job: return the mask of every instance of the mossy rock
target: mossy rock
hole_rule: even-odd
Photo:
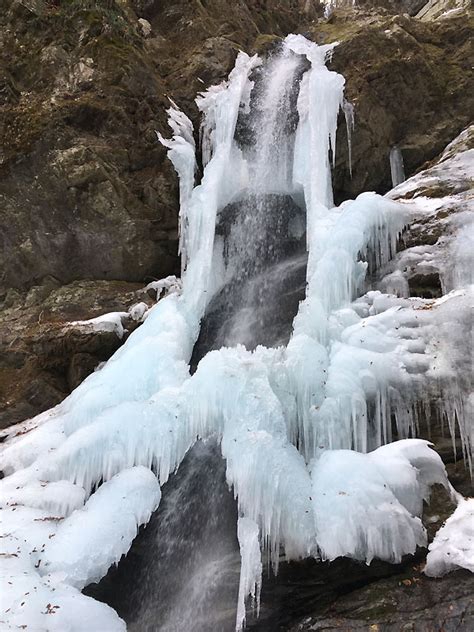
[[[252,47],[252,51],[262,56],[266,55],[281,44],[282,38],[276,35],[261,34],[257,36]]]

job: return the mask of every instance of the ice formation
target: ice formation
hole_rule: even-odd
[[[9,485],[3,492],[2,523],[2,548],[1,559],[2,605],[9,604],[1,616],[2,629],[9,630],[27,628],[62,632],[66,630],[81,631],[89,629],[112,630],[126,630],[125,625],[111,608],[82,595],[80,591],[85,585],[102,577],[111,565],[127,552],[140,524],[146,522],[160,501],[160,490],[156,478],[148,468],[133,467],[122,471],[105,483],[84,503],[84,489],[66,481],[50,482],[38,481],[16,488],[17,495]]]
[[[188,214],[190,199],[194,185],[196,165],[195,152],[195,146],[192,123],[188,117],[178,109],[172,101],[172,105],[167,111],[169,124],[174,133],[171,140],[164,139],[162,135],[157,133],[158,138],[163,145],[168,148],[168,156],[179,175],[180,204],[179,219],[180,232],[179,237],[179,248],[178,252],[181,256],[182,274],[186,268],[187,262],[186,229],[188,222]],[[166,282],[172,278],[166,277],[165,285],[159,286],[160,290],[167,287]]]
[[[392,186],[395,187],[401,183],[406,179],[405,174],[403,156],[401,151],[399,147],[395,146],[390,150],[389,158],[390,160],[391,177],[392,181]]]
[[[262,575],[262,566],[258,525],[253,521],[247,518],[239,518],[238,523],[238,536],[241,554],[241,568],[236,624],[236,631],[244,630],[246,614],[245,601],[249,594],[254,602],[259,603]]]
[[[262,161],[241,149],[234,139],[238,115],[249,111],[253,72],[262,62],[241,52],[228,81],[201,94],[196,101],[204,116],[201,132],[204,171],[201,183],[195,185],[195,149],[191,122],[173,105],[169,112],[172,140],[161,138],[180,177],[180,246],[183,263],[182,287],[173,277],[150,284],[157,294],[169,290],[103,369],[90,376],[58,407],[7,432],[0,456],[0,466],[7,476],[1,481],[2,577],[6,589],[0,623],[7,629],[33,624],[41,629],[82,631],[87,629],[124,630],[126,626],[111,609],[80,594],[81,587],[99,578],[127,552],[139,525],[146,523],[160,501],[160,488],[176,470],[197,438],[218,437],[239,510],[238,535],[242,560],[236,628],[244,627],[246,597],[258,600],[262,577],[262,553],[266,554],[276,572],[282,552],[287,559],[351,557],[369,562],[375,557],[394,562],[427,542],[420,515],[431,485],[438,483],[450,489],[442,461],[425,440],[408,439],[417,433],[417,406],[443,392],[445,417],[453,435],[460,428],[466,459],[471,459],[473,440],[465,410],[469,401],[453,387],[465,361],[460,349],[469,298],[466,288],[469,238],[461,222],[454,238],[462,246],[444,283],[450,294],[436,300],[408,298],[402,269],[389,269],[384,283],[400,288],[400,296],[369,289],[368,276],[395,261],[397,241],[404,227],[421,209],[370,193],[332,209],[331,161],[334,157],[338,110],[343,106],[344,78],[324,65],[333,46],[318,47],[300,35],[288,36],[268,99],[279,100],[303,56],[310,64],[302,76],[297,105],[299,120],[291,150],[280,153],[286,164],[267,170],[270,154]],[[266,191],[280,191],[284,166],[284,192],[305,202],[308,258],[306,298],[300,304],[287,347],[246,349],[243,345],[208,352],[191,377],[189,363],[205,308],[228,274],[215,228],[221,209],[260,182]],[[470,505],[461,504],[442,537],[463,537]],[[447,570],[444,539],[433,543],[428,566],[436,574]],[[470,567],[460,552],[457,565]],[[394,427],[400,440],[392,443]],[[401,185],[409,192],[410,180]]]
[[[69,327],[80,329],[86,332],[93,331],[97,331],[112,332],[116,334],[119,339],[123,338],[124,334],[124,322],[129,316],[128,312],[110,312],[92,319],[80,321],[73,321],[69,323]]]
[[[464,568],[474,572],[474,499],[461,499],[455,511],[448,519],[445,524],[438,532],[434,540],[429,546],[429,551],[424,572],[429,576],[437,577],[443,575],[452,570]]]
[[[74,321],[69,322],[65,327],[82,330],[86,333],[99,331],[115,333],[121,340],[125,334],[127,325],[130,321],[141,322],[148,316],[148,307],[146,303],[141,302],[131,306],[127,312],[110,312],[88,320]],[[156,289],[153,283],[146,287],[152,286],[152,289]],[[159,292],[167,286],[161,285]],[[161,283],[165,283],[164,279]]]
[[[182,289],[182,284],[181,280],[174,275],[171,275],[159,280],[151,282],[144,288],[148,291],[149,290],[156,292],[156,299],[159,300],[164,295],[171,293],[181,293]]]
[[[426,441],[410,439],[398,441],[381,447],[367,454],[345,450],[328,450],[323,453],[312,471],[313,485],[312,492],[316,529],[316,537],[322,558],[331,560],[343,555],[368,562],[374,557],[392,562],[400,562],[403,554],[415,552],[417,546],[426,545],[426,534],[420,519],[423,499],[429,500],[429,487],[437,482],[448,487],[440,457],[430,449]]]

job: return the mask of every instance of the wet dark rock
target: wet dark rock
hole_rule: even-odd
[[[73,355],[70,361],[67,373],[67,383],[70,391],[74,390],[84,379],[98,367],[97,356],[90,353],[78,352]]]
[[[298,623],[289,627],[272,628],[276,631],[297,632],[324,630],[369,630],[375,632],[431,632],[440,630],[462,632],[470,632],[474,625],[474,602],[472,598],[474,587],[474,576],[467,571],[458,571],[439,579],[429,579],[422,574],[416,565],[393,577],[377,581],[340,597],[319,613],[305,617]]]
[[[441,297],[443,295],[439,274],[435,273],[429,274],[416,274],[408,278],[409,289],[410,291],[410,296],[416,296],[427,299],[433,299]]]

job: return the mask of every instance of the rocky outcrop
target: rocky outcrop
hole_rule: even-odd
[[[38,284],[46,275],[54,275],[61,283],[83,278],[137,280],[176,270],[176,201],[175,182],[164,153],[156,141],[155,129],[164,125],[166,101],[164,86],[151,60],[144,52],[144,40],[117,3],[100,3],[92,10],[93,3],[31,2],[5,2],[0,19],[2,61],[0,79],[2,135],[5,139],[0,156],[0,212],[2,229],[1,282],[2,287],[23,288]]]
[[[384,272],[391,271],[389,279],[395,275],[403,276],[407,282],[410,296],[421,296],[425,298],[436,298],[442,295],[442,289],[450,291],[456,284],[453,268],[457,264],[457,275],[468,272],[472,263],[472,253],[470,248],[454,248],[455,252],[449,251],[449,245],[462,226],[463,212],[464,216],[466,234],[469,233],[469,219],[465,214],[474,208],[474,195],[472,191],[472,183],[468,172],[469,166],[474,159],[474,125],[471,125],[454,141],[449,145],[439,158],[405,183],[401,184],[390,192],[389,196],[406,204],[420,207],[419,215],[402,237],[403,250],[394,257]]]
[[[154,131],[167,132],[166,113],[170,96],[196,119],[195,95],[199,89],[222,80],[231,69],[238,49],[250,47],[267,33],[283,35],[287,29],[297,29],[301,18],[297,3],[288,1],[261,3],[248,1],[236,3],[214,2],[207,8],[200,2],[169,2],[5,0],[0,17],[0,82],[1,134],[6,140],[0,152],[0,210],[2,241],[0,289],[31,287],[52,274],[63,283],[85,278],[141,281],[170,274],[177,270],[177,180]],[[311,8],[301,13],[305,19],[315,15]]]
[[[395,145],[401,150],[407,175],[411,175],[427,161],[432,159],[471,122],[474,85],[471,68],[473,21],[466,13],[457,13],[438,21],[422,22],[406,15],[388,16],[375,11],[341,10],[335,12],[327,24],[317,23],[310,31],[316,41],[340,41],[334,52],[332,67],[346,77],[346,97],[354,105],[355,125],[352,136],[352,175],[350,175],[346,131],[342,120],[339,131],[334,178],[335,193],[337,201],[353,197],[364,190],[374,190],[379,193],[384,193],[391,188],[389,153]]]
[[[284,629],[290,632],[345,630],[343,631],[361,630],[375,632],[399,632],[403,631],[430,632],[437,630],[455,630],[459,632],[469,632],[474,627],[474,607],[472,599],[473,582],[472,575],[467,571],[460,571],[438,581],[430,580],[420,573],[420,566],[415,564],[408,567],[397,576],[371,583],[337,599],[325,612],[317,616],[309,616],[296,625]]]
[[[61,287],[55,279],[50,278],[41,286],[34,286],[26,294],[11,290],[8,294],[0,314],[0,327],[2,334],[0,341],[0,429],[48,409],[57,404],[89,374],[113,354],[138,324],[129,318],[126,335],[121,338],[112,330],[97,330],[91,327],[71,326],[71,322],[83,320],[109,312],[126,310],[134,304],[143,301],[151,302],[139,284],[99,281],[77,282]]]

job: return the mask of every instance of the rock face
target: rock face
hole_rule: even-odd
[[[394,143],[401,148],[408,174],[435,155],[467,124],[472,80],[468,55],[472,25],[461,10],[439,20],[422,22],[407,15],[393,17],[392,12],[416,11],[412,2],[365,3],[361,8],[337,8],[328,20],[322,18],[322,5],[304,0],[241,0],[235,3],[224,2],[131,0],[66,2],[61,0],[5,0],[0,17],[0,115],[2,136],[6,139],[0,152],[0,210],[2,242],[0,290],[31,287],[50,274],[64,284],[79,279],[117,279],[136,282],[177,272],[177,180],[154,131],[167,132],[165,110],[170,96],[197,123],[195,95],[200,90],[223,79],[231,68],[238,50],[259,51],[291,31],[304,31],[318,41],[341,40],[332,60],[335,68],[347,77],[347,97],[355,106],[356,125],[353,136],[353,177],[349,173],[345,133],[341,125],[335,183],[337,200],[370,188],[381,192],[390,188],[388,154]]]
[[[113,311],[125,311],[135,303],[149,299],[139,284],[101,281],[77,282],[61,287],[55,279],[49,278],[44,285],[32,287],[26,294],[10,290],[0,316],[0,429],[50,408],[58,403],[90,373],[113,354],[127,337],[121,339],[112,331],[96,331],[70,326],[71,321],[87,319]],[[137,325],[130,321],[129,330]]]
[[[20,288],[38,284],[46,275],[53,275],[63,283],[86,278],[140,281],[177,272],[177,180],[154,131],[167,133],[166,112],[170,95],[195,118],[194,97],[199,89],[223,79],[231,68],[238,48],[250,48],[263,32],[283,35],[288,28],[299,28],[298,2],[241,2],[229,9],[228,2],[213,2],[208,10],[199,2],[156,2],[100,1],[5,0],[0,17],[0,81],[2,137],[6,139],[0,152],[0,213],[2,229],[1,286]],[[306,19],[315,14],[310,8],[302,14]]]
[[[98,3],[102,9],[78,9],[79,3],[5,2],[0,21],[2,58],[0,89],[2,96],[2,136],[7,139],[0,156],[0,208],[2,229],[1,284],[5,287],[23,288],[40,283],[43,277],[52,274],[63,283],[82,278],[140,280],[152,275],[176,270],[176,206],[175,183],[154,132],[164,121],[165,89],[159,75],[143,51],[145,41],[117,3]]]
[[[432,159],[471,122],[472,114],[473,75],[466,61],[472,57],[471,43],[473,28],[473,20],[461,12],[437,21],[423,22],[405,15],[389,16],[373,12],[359,14],[357,9],[335,12],[329,22],[323,25],[317,24],[311,30],[315,39],[338,40],[342,43],[334,50],[333,67],[346,77],[346,97],[354,105],[355,125],[352,137],[352,178],[349,172],[348,151],[344,126],[340,125],[334,181],[336,200],[354,197],[363,190],[374,190],[379,193],[384,193],[391,188],[389,153],[395,144],[401,151],[407,176],[411,175],[427,161]]]
[[[404,631],[431,632],[435,630],[455,630],[459,632],[469,632],[474,627],[474,606],[472,598],[473,583],[472,576],[468,571],[459,571],[440,581],[429,580],[420,573],[419,566],[415,565],[407,568],[397,576],[375,582],[339,598],[321,615],[308,617],[296,625],[284,628],[289,632],[344,630],[370,630],[374,632],[397,632]]]

